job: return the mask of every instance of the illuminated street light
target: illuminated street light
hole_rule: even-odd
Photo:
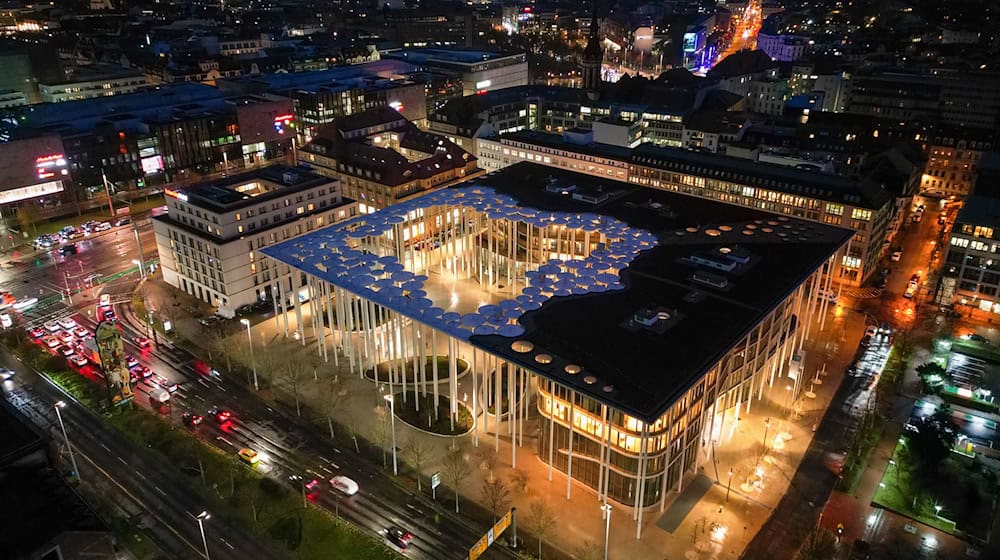
[[[389,394],[384,396],[385,400],[389,402],[390,408],[391,434],[393,470],[394,475],[398,475],[396,443],[396,436],[394,420],[394,400],[393,395]]]
[[[252,365],[254,389],[259,391],[259,386],[256,365],[254,355],[253,344],[249,320],[244,318],[245,319],[240,319],[240,323],[246,327]]]
[[[59,409],[65,407],[66,403],[64,401],[60,401],[55,404],[56,416],[59,420],[59,426],[62,430],[63,438],[66,442],[66,448],[69,449],[69,461],[73,466],[73,474],[76,475],[76,479],[80,480],[80,470],[76,465],[76,457],[73,453],[73,445],[69,441],[69,437],[66,433],[66,424],[63,424],[62,414],[59,411]]]
[[[602,513],[606,521],[605,534],[604,560],[608,560],[609,541],[610,521],[612,506],[609,504],[605,504],[601,506]]]
[[[201,534],[202,539],[204,548],[204,555],[206,560],[210,560],[209,553],[206,536],[204,528],[204,521],[210,519],[210,515],[207,511],[203,511],[196,516],[193,516],[198,523]]]

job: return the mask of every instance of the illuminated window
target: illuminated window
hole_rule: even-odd
[[[864,221],[868,221],[871,219],[872,213],[870,210],[856,208],[852,210],[852,219]]]
[[[838,204],[828,203],[826,206],[826,213],[838,216],[842,216],[844,209],[843,205]]]

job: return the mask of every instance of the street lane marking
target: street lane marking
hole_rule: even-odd
[[[154,489],[162,495],[164,496],[168,495],[159,487],[154,485]]]
[[[101,447],[103,448],[110,453],[111,451],[104,443],[100,443]]]
[[[118,456],[117,458],[121,463],[126,465],[128,464],[122,457]]]

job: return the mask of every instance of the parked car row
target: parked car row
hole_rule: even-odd
[[[109,231],[114,227],[118,227],[131,224],[132,222],[131,218],[125,217],[112,222],[106,221],[89,221],[78,227],[72,226],[65,226],[59,232],[52,234],[43,234],[38,236],[33,243],[34,248],[39,249],[50,249],[58,245],[70,242],[84,237],[94,233]]]

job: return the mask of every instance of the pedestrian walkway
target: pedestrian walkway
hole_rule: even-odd
[[[851,314],[827,322],[824,333],[816,325],[812,332],[833,342],[809,345],[804,371],[810,380],[826,364],[826,374],[816,386],[804,383],[801,401],[788,404],[784,378],[764,390],[763,399],[726,412],[720,426],[716,426],[715,443],[702,449],[699,472],[687,472],[681,499],[671,488],[665,513],[655,506],[644,511],[639,528],[633,507],[611,502],[610,543],[613,558],[660,559],[698,559],[735,558],[767,519],[784,494],[812,436],[813,428],[840,381],[863,327],[863,317]],[[421,474],[425,482],[439,469],[449,446],[457,445],[474,469],[459,490],[472,502],[482,502],[480,488],[491,475],[505,482],[512,489],[512,505],[519,509],[522,528],[532,531],[528,515],[532,502],[543,501],[557,514],[557,524],[546,538],[546,549],[551,545],[567,555],[579,554],[585,545],[602,545],[605,523],[595,491],[551,468],[535,455],[544,426],[536,410],[530,410],[522,431],[523,436],[515,450],[504,421],[497,435],[494,421],[486,434],[480,421],[477,434],[456,438],[433,435],[397,422],[397,445],[403,449],[412,438],[427,450]],[[311,375],[298,390],[307,413],[322,418],[316,411],[327,410],[330,395],[337,394],[339,400],[331,414],[340,425],[354,428],[363,437],[372,437],[371,428],[360,419],[371,418],[376,407],[384,406],[383,387],[350,372],[343,356],[336,368],[332,354],[328,364],[320,360],[308,311],[303,305],[301,325],[293,312],[288,313],[288,336],[286,340],[284,319],[272,318],[256,321],[250,333],[256,352],[290,352],[297,346],[318,364],[315,380]],[[141,292],[153,309],[183,309],[190,296],[176,296],[159,281],[145,282]],[[205,347],[206,331],[193,319],[178,313],[173,320],[179,335]],[[497,450],[498,461],[491,474],[480,455],[487,445]],[[459,381],[458,395],[469,405],[472,379],[468,374]],[[279,384],[269,396],[282,403],[293,403],[288,392]],[[523,492],[511,482],[522,477],[528,481]],[[797,419],[787,420],[789,408],[798,410]],[[245,342],[246,330],[233,334]],[[848,343],[837,342],[846,330]],[[410,469],[401,468],[404,477]]]

